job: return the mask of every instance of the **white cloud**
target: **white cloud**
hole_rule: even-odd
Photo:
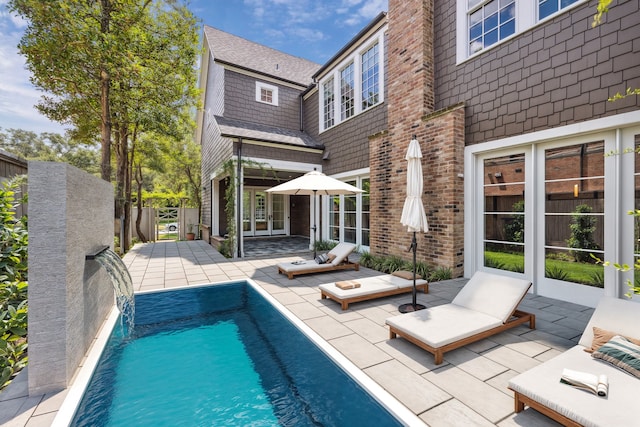
[[[43,93],[39,91],[30,83],[30,73],[26,68],[25,58],[19,54],[17,47],[22,35],[21,27],[17,27],[15,21],[20,25],[21,20],[16,21],[6,13],[0,13],[0,20],[0,65],[0,108],[0,127],[4,129],[15,128],[40,132],[54,132],[63,133],[65,129],[59,124],[52,122],[38,112],[34,107]]]

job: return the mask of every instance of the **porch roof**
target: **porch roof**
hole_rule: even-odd
[[[318,142],[307,134],[301,131],[283,128],[274,127],[261,124],[226,118],[221,116],[214,116],[223,137],[249,139],[257,141],[269,142],[307,148],[316,149],[320,151],[324,149],[324,145]]]

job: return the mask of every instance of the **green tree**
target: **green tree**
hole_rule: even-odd
[[[570,226],[571,235],[567,242],[567,247],[585,250],[592,249],[598,249],[598,245],[596,244],[593,236],[596,229],[596,225],[597,221],[596,217],[588,214],[592,212],[592,208],[588,205],[582,204],[576,207],[572,216],[572,220]],[[572,255],[577,262],[588,262],[594,260],[590,252],[582,251],[571,251]]]

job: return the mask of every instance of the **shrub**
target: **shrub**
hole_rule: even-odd
[[[21,369],[27,365],[27,315],[28,311],[27,298],[27,251],[28,235],[26,225],[26,218],[16,219],[15,213],[18,185],[16,181],[4,183],[0,189],[0,389],[7,385],[9,380]]]
[[[592,253],[584,250],[593,249],[598,249],[598,245],[595,243],[593,235],[596,229],[597,217],[590,215],[584,215],[592,212],[592,208],[588,205],[582,204],[577,206],[572,216],[572,220],[570,225],[571,235],[567,242],[567,247],[583,250],[570,251],[576,262],[593,262]]]

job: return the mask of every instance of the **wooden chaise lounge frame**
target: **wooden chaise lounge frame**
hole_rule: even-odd
[[[341,310],[347,310],[350,303],[360,302],[399,294],[412,292],[413,286],[408,287],[401,287],[374,292],[368,294],[364,294],[353,296],[341,297],[331,294],[320,288],[321,292],[321,299],[331,299],[341,304]],[[426,282],[421,284],[416,284],[416,289],[421,290],[426,294],[429,290],[429,283]]]
[[[532,284],[524,279],[514,279],[494,274],[477,271],[452,302],[444,306],[456,306],[474,312],[482,313],[502,322],[497,326],[475,333],[464,336],[456,340],[437,347],[432,346],[419,338],[392,325],[394,317],[386,320],[390,330],[390,338],[393,339],[399,336],[433,354],[435,365],[441,364],[445,353],[529,322],[529,329],[535,329],[535,315],[516,309]],[[395,317],[410,316],[419,317],[422,311],[412,313],[408,313]],[[504,306],[497,301],[501,296],[506,300]],[[425,327],[429,320],[424,320]],[[434,307],[435,311],[441,307]],[[466,320],[460,317],[459,321]]]
[[[350,262],[347,257],[342,263],[336,265],[332,265],[331,268],[327,268],[325,264],[318,264],[318,267],[310,267],[306,269],[302,270],[294,271],[286,271],[282,266],[278,266],[278,270],[279,274],[285,274],[290,280],[294,278],[294,276],[300,275],[332,271],[341,270],[354,269],[355,271],[359,271],[359,262]]]
[[[390,327],[390,338],[393,339],[399,336],[429,352],[434,355],[434,363],[437,365],[443,362],[444,353],[467,345],[474,342],[478,341],[528,322],[530,329],[535,329],[535,315],[530,313],[524,312],[519,310],[515,310],[510,320],[497,327],[461,339],[437,348],[432,347],[424,342],[391,326]]]

